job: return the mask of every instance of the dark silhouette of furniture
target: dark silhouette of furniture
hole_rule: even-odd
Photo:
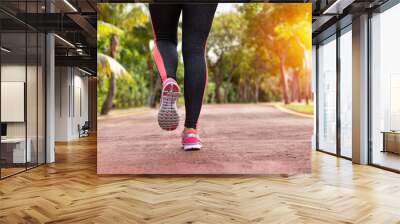
[[[382,152],[389,152],[393,153],[400,154],[400,131],[384,131],[383,133],[382,131],[383,137],[383,148]]]
[[[89,121],[85,121],[85,122],[82,126],[78,125],[79,138],[84,137],[90,136],[89,135],[90,125]]]

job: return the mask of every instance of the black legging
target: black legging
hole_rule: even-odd
[[[157,67],[163,82],[167,78],[176,79],[176,73],[178,61],[177,48],[177,31],[179,18],[182,10],[182,50],[184,62],[184,91],[186,115],[185,124],[185,128],[195,128],[198,120],[202,105],[205,87],[207,80],[207,68],[205,54],[206,43],[216,9],[218,4],[150,4],[150,11],[154,34],[155,44],[154,54]]]

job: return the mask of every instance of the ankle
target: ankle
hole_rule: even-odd
[[[185,133],[189,132],[193,132],[194,130],[194,132],[198,131],[194,128],[190,128],[184,127],[184,131]]]
[[[176,79],[170,77],[166,79],[162,82],[164,83],[169,82],[173,81],[171,82],[176,82]]]

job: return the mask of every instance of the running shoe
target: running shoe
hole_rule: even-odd
[[[179,123],[179,117],[177,105],[177,101],[180,94],[180,90],[179,86],[174,79],[168,78],[163,82],[163,86],[161,96],[160,109],[158,115],[158,122],[160,127],[164,130],[170,131],[174,130],[178,127]]]
[[[182,146],[183,150],[187,151],[192,150],[200,150],[202,146],[201,141],[198,134],[197,134],[196,130],[189,130],[187,131],[183,131],[182,136]]]

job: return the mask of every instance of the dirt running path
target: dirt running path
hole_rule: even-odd
[[[162,131],[158,126],[156,118],[157,110],[143,111],[128,115],[111,117],[99,120],[98,135],[98,173],[105,174],[273,174],[310,172],[311,139],[313,124],[313,119],[294,115],[281,111],[270,105],[260,104],[226,104],[224,105],[207,105],[203,106],[200,122],[200,134],[203,141],[203,149],[199,151],[183,152],[180,147],[180,134],[182,130],[184,113],[181,107],[181,124],[178,130],[170,132]]]

